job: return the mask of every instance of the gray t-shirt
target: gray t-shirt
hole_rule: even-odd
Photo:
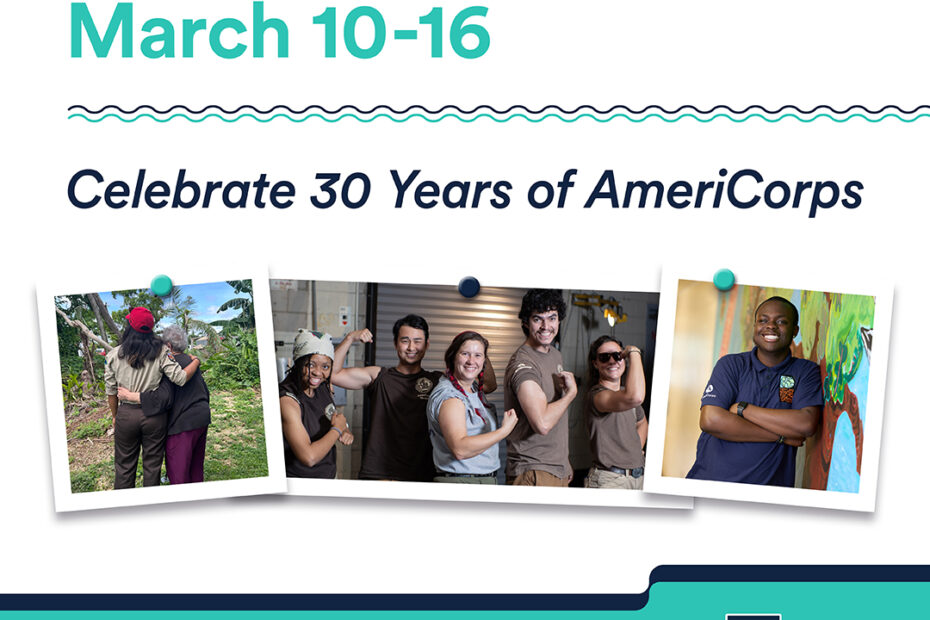
[[[467,436],[473,436],[497,430],[497,422],[493,413],[485,408],[476,392],[465,394],[456,389],[448,378],[444,376],[439,379],[436,387],[430,395],[427,407],[427,415],[433,459],[436,468],[441,471],[456,474],[492,474],[500,468],[499,445],[495,444],[479,455],[463,460],[456,459],[443,437],[439,422],[439,413],[442,403],[451,398],[459,399],[465,406],[466,413],[465,418]]]
[[[593,402],[595,394],[608,388],[598,385],[588,391],[585,401],[584,416],[595,466],[604,469],[615,467],[627,469],[634,469],[644,466],[644,457],[639,435],[636,430],[636,423],[645,417],[644,410],[640,407],[618,412],[599,412]]]
[[[515,409],[518,416],[518,422],[508,438],[506,476],[515,477],[529,470],[544,471],[563,479],[568,478],[571,472],[569,457],[569,430],[567,413],[563,415],[547,435],[536,433],[530,424],[516,396],[519,386],[525,381],[533,381],[541,387],[549,404],[561,397],[561,384],[557,374],[563,370],[561,353],[552,346],[547,353],[541,353],[524,344],[520,346],[511,358],[506,370],[505,389],[505,407]]]

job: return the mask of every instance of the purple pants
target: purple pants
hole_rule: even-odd
[[[165,445],[165,458],[167,475],[171,485],[204,481],[204,467],[207,427],[204,427],[168,436]]]

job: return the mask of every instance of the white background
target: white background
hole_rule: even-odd
[[[389,43],[376,60],[323,59],[319,28],[310,24],[325,2],[266,2],[265,12],[290,24],[291,59],[214,59],[199,46],[196,59],[69,59],[69,6],[65,3],[11,3],[2,22],[3,229],[4,427],[0,434],[1,530],[0,588],[9,592],[628,592],[643,590],[654,565],[677,563],[920,563],[928,560],[924,522],[926,437],[922,335],[926,333],[926,147],[930,120],[869,122],[662,122],[457,122],[237,122],[171,123],[67,120],[68,105],[274,104],[459,105],[696,105],[903,106],[927,104],[925,16],[921,4],[844,2],[763,4],[669,2],[639,6],[616,3],[496,2],[490,6],[491,51],[481,60],[428,59],[426,41]],[[694,512],[272,497],[54,514],[35,294],[36,283],[132,270],[146,283],[155,273],[181,273],[189,264],[250,263],[286,277],[292,264],[323,279],[454,283],[468,274],[489,285],[658,290],[661,265],[698,256],[734,270],[763,268],[884,277],[895,289],[876,513],[868,514],[697,499]],[[754,167],[769,179],[862,181],[862,207],[824,211],[811,221],[803,210],[611,210],[604,205],[582,212],[579,191],[563,210],[533,211],[519,196],[532,182],[578,167],[578,191],[609,167],[622,179],[713,180],[719,168]],[[141,167],[170,180],[182,166],[200,180],[268,177],[293,180],[304,201],[285,211],[212,207],[205,211],[77,209],[67,203],[67,180],[86,166],[130,180]],[[436,180],[511,180],[515,201],[505,210],[392,209],[389,169],[421,168]],[[370,174],[374,193],[364,209],[316,211],[306,203],[315,171]],[[136,33],[145,17],[249,17],[250,2],[136,2]],[[377,3],[391,28],[412,28],[435,2]],[[113,3],[91,2],[95,14],[108,15]],[[464,5],[448,4],[447,17]]]

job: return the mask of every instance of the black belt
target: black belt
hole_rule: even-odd
[[[615,467],[604,468],[595,466],[595,468],[603,471],[607,471],[618,474],[622,475],[626,475],[633,478],[639,478],[643,476],[644,472],[644,468],[640,467],[632,469],[627,469]]]
[[[436,471],[435,476],[438,477],[496,477],[498,472],[483,473],[479,474],[459,473],[455,473],[439,471]]]

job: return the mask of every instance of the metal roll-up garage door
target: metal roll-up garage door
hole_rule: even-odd
[[[410,313],[422,315],[427,321],[430,329],[430,346],[423,363],[423,368],[442,371],[445,367],[443,359],[444,352],[455,336],[465,330],[473,330],[482,334],[490,343],[489,356],[497,377],[499,388],[487,397],[497,407],[499,416],[503,414],[503,385],[506,366],[512,354],[525,340],[518,317],[524,289],[482,287],[478,295],[471,299],[463,297],[455,286],[438,286],[395,284],[378,284],[375,302],[376,315],[375,365],[390,367],[397,365],[397,357],[393,344],[392,327],[397,319]]]

